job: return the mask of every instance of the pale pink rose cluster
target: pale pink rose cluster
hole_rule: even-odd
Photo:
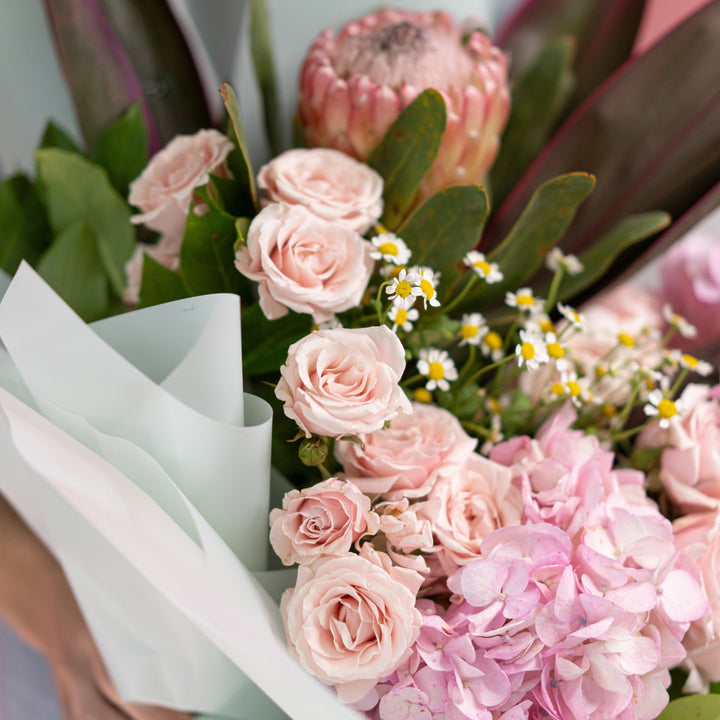
[[[179,257],[186,221],[196,189],[207,184],[211,175],[228,176],[227,158],[234,146],[226,136],[216,130],[204,129],[190,136],[178,136],[153,157],[141,175],[130,184],[129,203],[140,209],[141,213],[134,215],[130,220],[136,224],[142,224],[162,235],[157,245],[139,244],[134,254],[126,266],[127,286],[124,299],[127,304],[137,304],[142,276],[143,259],[146,254],[162,265],[174,271],[179,268]]]
[[[312,315],[316,323],[328,322],[335,314],[359,305],[374,268],[371,244],[361,236],[377,222],[382,212],[383,181],[380,175],[369,167],[338,151],[326,149],[296,149],[284,153],[263,167],[257,177],[264,207],[250,224],[245,245],[236,251],[236,267],[242,274],[259,283],[260,307],[269,319],[279,318],[291,310]]]

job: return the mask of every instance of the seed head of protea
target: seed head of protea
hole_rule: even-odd
[[[423,182],[420,194],[427,196],[449,185],[482,183],[497,153],[499,138],[507,118],[509,107],[506,58],[481,31],[473,31],[467,36],[447,12],[415,13],[402,10],[387,10],[350,22],[337,35],[330,29],[324,31],[311,46],[301,71],[300,86],[299,120],[309,146],[326,146],[341,150],[362,160],[366,159],[401,111],[423,90],[433,88],[442,94],[447,106],[447,125],[437,160]]]

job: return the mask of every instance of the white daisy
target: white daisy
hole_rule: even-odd
[[[461,337],[460,346],[470,344],[478,346],[489,330],[486,324],[483,316],[479,313],[472,313],[462,315],[460,333]]]
[[[700,375],[706,377],[712,373],[714,367],[709,363],[686,353],[680,353],[679,364],[682,368],[687,369]]]
[[[495,362],[499,361],[504,356],[503,345],[503,338],[496,332],[491,330],[485,334],[481,340],[480,348],[482,353],[486,356],[488,356]]]
[[[487,456],[495,445],[503,441],[505,437],[501,431],[502,423],[500,415],[494,414],[491,418],[491,422],[490,433],[480,450],[481,454]]]
[[[515,307],[519,310],[531,313],[541,312],[543,307],[543,300],[534,297],[532,288],[525,287],[520,289],[515,293],[511,292],[507,292],[505,298],[505,303],[511,307]]]
[[[549,357],[545,341],[541,335],[524,330],[519,332],[520,340],[515,349],[518,364],[521,368],[524,364],[528,370],[533,370],[549,361]]]
[[[545,261],[546,267],[553,272],[557,272],[561,267],[570,275],[576,275],[584,272],[584,267],[580,260],[576,256],[571,254],[565,255],[559,247],[554,247],[547,255]]]
[[[393,280],[390,285],[385,288],[385,291],[393,302],[393,305],[398,308],[407,309],[411,308],[417,297],[423,293],[419,287],[420,277],[417,273],[409,272],[403,268]]]
[[[649,403],[644,406],[644,413],[649,417],[659,417],[659,424],[662,429],[666,429],[670,427],[671,419],[676,416],[682,410],[680,401],[674,401],[664,396],[662,390],[656,389],[649,393],[648,398]]]
[[[416,308],[406,309],[395,306],[393,306],[388,313],[388,319],[393,322],[392,331],[397,333],[398,327],[407,333],[411,332],[413,328],[413,323],[419,319],[419,312]]]
[[[480,278],[485,280],[489,284],[493,284],[503,280],[503,275],[499,268],[497,263],[489,263],[484,254],[473,250],[467,253],[463,260],[464,264],[475,272]]]
[[[427,309],[428,304],[433,307],[437,307],[441,304],[437,296],[436,289],[440,275],[439,273],[434,273],[432,269],[427,267],[414,267],[409,270],[418,274],[420,278],[418,282],[420,293],[424,303],[424,308]]]
[[[437,388],[444,391],[449,390],[449,381],[457,380],[458,374],[453,361],[450,357],[447,351],[443,351],[433,348],[424,348],[420,350],[420,358],[417,364],[418,372],[428,378],[425,388],[429,391],[433,391]]]
[[[573,308],[558,302],[557,306],[558,310],[571,324],[576,330],[582,330],[584,326],[585,320],[584,315],[580,314]]]
[[[681,315],[674,313],[674,312],[670,304],[664,304],[662,310],[662,314],[667,323],[676,329],[685,338],[695,338],[697,335],[697,329],[683,317]]]
[[[411,252],[404,241],[393,233],[385,231],[373,237],[370,241],[375,249],[371,252],[370,257],[376,260],[382,259],[386,262],[396,265],[406,265],[409,261],[411,256]]]

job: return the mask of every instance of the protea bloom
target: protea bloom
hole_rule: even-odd
[[[474,31],[466,36],[448,12],[414,13],[402,10],[387,10],[348,23],[337,35],[330,29],[324,31],[314,42],[303,65],[300,82],[299,120],[309,146],[328,146],[344,151],[362,160],[366,159],[403,108],[426,88],[437,89],[445,99],[447,110],[447,126],[437,160],[425,179],[421,194],[426,195],[451,185],[481,183],[497,153],[499,138],[506,122],[509,106],[506,58],[481,31]]]

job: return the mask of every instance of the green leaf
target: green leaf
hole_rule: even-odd
[[[73,139],[62,129],[52,121],[49,121],[43,134],[40,144],[39,149],[50,148],[57,148],[81,154],[83,153]]]
[[[106,316],[110,297],[108,278],[105,273],[98,247],[98,241],[90,226],[80,219],[62,231],[56,238],[53,244],[40,260],[37,266],[37,272],[87,323]]]
[[[229,135],[236,144],[237,149],[231,153],[228,159],[229,166],[235,178],[239,182],[254,208],[258,207],[255,179],[251,165],[237,98],[232,87],[227,83],[223,83],[220,88],[220,92],[229,117],[232,131]]]
[[[99,254],[105,271],[116,294],[121,298],[125,285],[125,274],[124,267],[134,248],[135,242],[134,228],[130,223],[130,212],[127,205],[110,183],[104,170],[78,155],[65,151],[51,148],[36,152],[37,171],[40,187],[45,198],[51,226],[57,235],[83,220],[92,231],[97,241]]]
[[[222,210],[236,217],[251,215],[255,215],[255,209],[249,201],[249,197],[244,192],[242,184],[236,180],[215,175],[209,175],[215,201]]]
[[[545,256],[562,238],[573,219],[578,208],[594,188],[595,180],[593,176],[583,173],[572,173],[549,180],[536,190],[521,216],[500,245],[488,255],[489,261],[497,263],[504,277],[501,282],[490,285],[483,283],[472,292],[464,304],[481,302],[487,304],[501,299],[508,290],[513,291],[518,289],[542,267]]]
[[[232,249],[236,252],[240,247],[244,247],[247,243],[246,239],[251,220],[246,217],[240,217],[235,220],[236,240]]]
[[[102,132],[97,141],[92,157],[93,161],[105,168],[112,184],[123,198],[127,198],[129,183],[139,176],[148,163],[148,144],[145,126],[139,105],[135,104],[119,119]]]
[[[309,316],[290,312],[284,317],[271,321],[266,318],[257,303],[242,311],[243,372],[249,376],[277,372],[280,366],[285,363],[289,346],[303,337],[310,331],[311,320]]]
[[[499,204],[507,196],[517,180],[543,147],[563,109],[571,83],[571,67],[575,52],[575,43],[571,37],[563,36],[552,41],[535,62],[513,87],[510,116],[501,141],[499,154],[491,172],[494,203]]]
[[[23,258],[34,266],[51,242],[51,233],[45,209],[32,182],[24,175],[19,174],[9,178],[0,185],[0,267],[10,274],[14,274]]]
[[[579,257],[585,268],[583,272],[574,276],[565,276],[560,287],[559,298],[564,299],[571,297],[586,289],[601,278],[609,271],[617,257],[626,249],[666,228],[671,222],[671,218],[667,213],[656,211],[631,216],[623,219],[608,233],[598,240]]]
[[[146,254],[143,260],[143,267],[139,307],[143,308],[189,297],[188,290],[179,274],[168,269]]]
[[[693,695],[679,698],[670,702],[660,714],[656,720],[720,720],[720,696],[712,694],[708,695]]]
[[[250,30],[251,52],[256,78],[261,92],[265,130],[271,155],[279,155],[281,148],[279,118],[281,117],[276,86],[272,48],[271,25],[268,8],[266,0],[250,0]]]
[[[441,95],[433,90],[425,90],[415,100],[403,110],[368,159],[367,164],[378,172],[384,179],[384,211],[381,222],[390,230],[396,229],[410,208],[421,181],[434,162],[439,149],[446,123],[445,103]]]
[[[477,186],[468,185],[452,187],[437,193],[427,200],[397,231],[412,251],[412,261],[414,265],[429,265],[435,270],[443,271],[457,263],[463,256],[477,245],[488,213],[488,199],[485,190]]]
[[[210,197],[207,186],[196,191],[201,203],[208,205],[208,211],[201,215],[196,214],[197,202],[188,215],[180,253],[182,278],[191,295],[225,292],[241,294],[246,285],[245,279],[234,266],[234,245],[237,234],[235,223],[235,218],[221,210]]]

